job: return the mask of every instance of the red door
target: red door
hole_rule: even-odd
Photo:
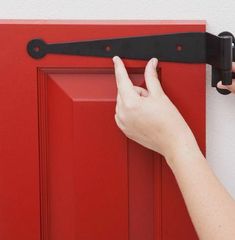
[[[27,55],[26,46],[29,40],[39,37],[49,43],[88,40],[103,38],[195,31],[205,32],[205,21],[40,21],[0,21],[1,38],[0,67],[2,76],[0,82],[0,211],[0,239],[7,240],[158,240],[192,240],[197,238],[173,175],[161,156],[127,139],[116,126],[114,119],[116,92],[112,58],[57,55],[52,54],[37,60]],[[203,152],[205,151],[205,64],[190,64],[159,62],[159,74],[164,90],[181,112],[192,129]],[[140,86],[144,84],[143,72],[147,61],[139,60],[123,60],[134,83]]]

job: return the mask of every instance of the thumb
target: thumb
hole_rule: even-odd
[[[155,58],[153,58],[149,60],[145,68],[145,72],[144,73],[145,78],[146,86],[150,94],[156,95],[156,94],[164,92],[163,91],[160,82],[158,78],[157,72],[156,69],[158,62],[159,61]]]

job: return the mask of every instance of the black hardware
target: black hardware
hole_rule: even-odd
[[[227,90],[219,89],[216,86],[220,80],[225,85],[232,85],[232,78],[235,78],[235,74],[232,73],[232,61],[235,61],[235,52],[234,48],[235,40],[234,36],[229,32],[221,32],[218,36],[205,32],[186,32],[184,33],[179,33],[160,35],[155,35],[135,36],[116,38],[92,40],[76,42],[51,43],[47,43],[40,39],[34,39],[28,42],[27,47],[28,54],[35,59],[43,58],[47,54],[55,54],[78,55],[85,56],[112,57],[117,55],[122,58],[148,60],[153,57],[157,57],[160,61],[188,63],[206,63],[212,65],[212,86],[217,88],[220,93],[225,95],[231,92]]]

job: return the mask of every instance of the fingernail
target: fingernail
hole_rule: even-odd
[[[158,61],[157,58],[153,58],[152,61],[153,66],[156,67]]]
[[[112,59],[115,64],[115,60],[116,61],[118,57],[116,56],[115,55]]]

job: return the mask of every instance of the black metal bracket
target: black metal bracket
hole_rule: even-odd
[[[27,47],[28,54],[33,58],[38,59],[42,58],[48,54],[55,54],[78,55],[84,56],[111,57],[116,55],[122,58],[133,59],[148,60],[153,57],[157,57],[159,61],[186,63],[204,63],[212,65],[212,87],[216,87],[219,93],[226,95],[230,93],[230,91],[222,89],[218,89],[216,86],[220,80],[225,85],[232,85],[232,80],[235,76],[232,72],[232,62],[235,61],[235,39],[232,33],[228,32],[221,32],[218,36],[205,32],[186,32],[184,33],[179,33],[160,35],[155,35],[135,36],[116,38],[103,39],[74,42],[52,43],[47,43],[40,39],[34,39],[28,42]]]

